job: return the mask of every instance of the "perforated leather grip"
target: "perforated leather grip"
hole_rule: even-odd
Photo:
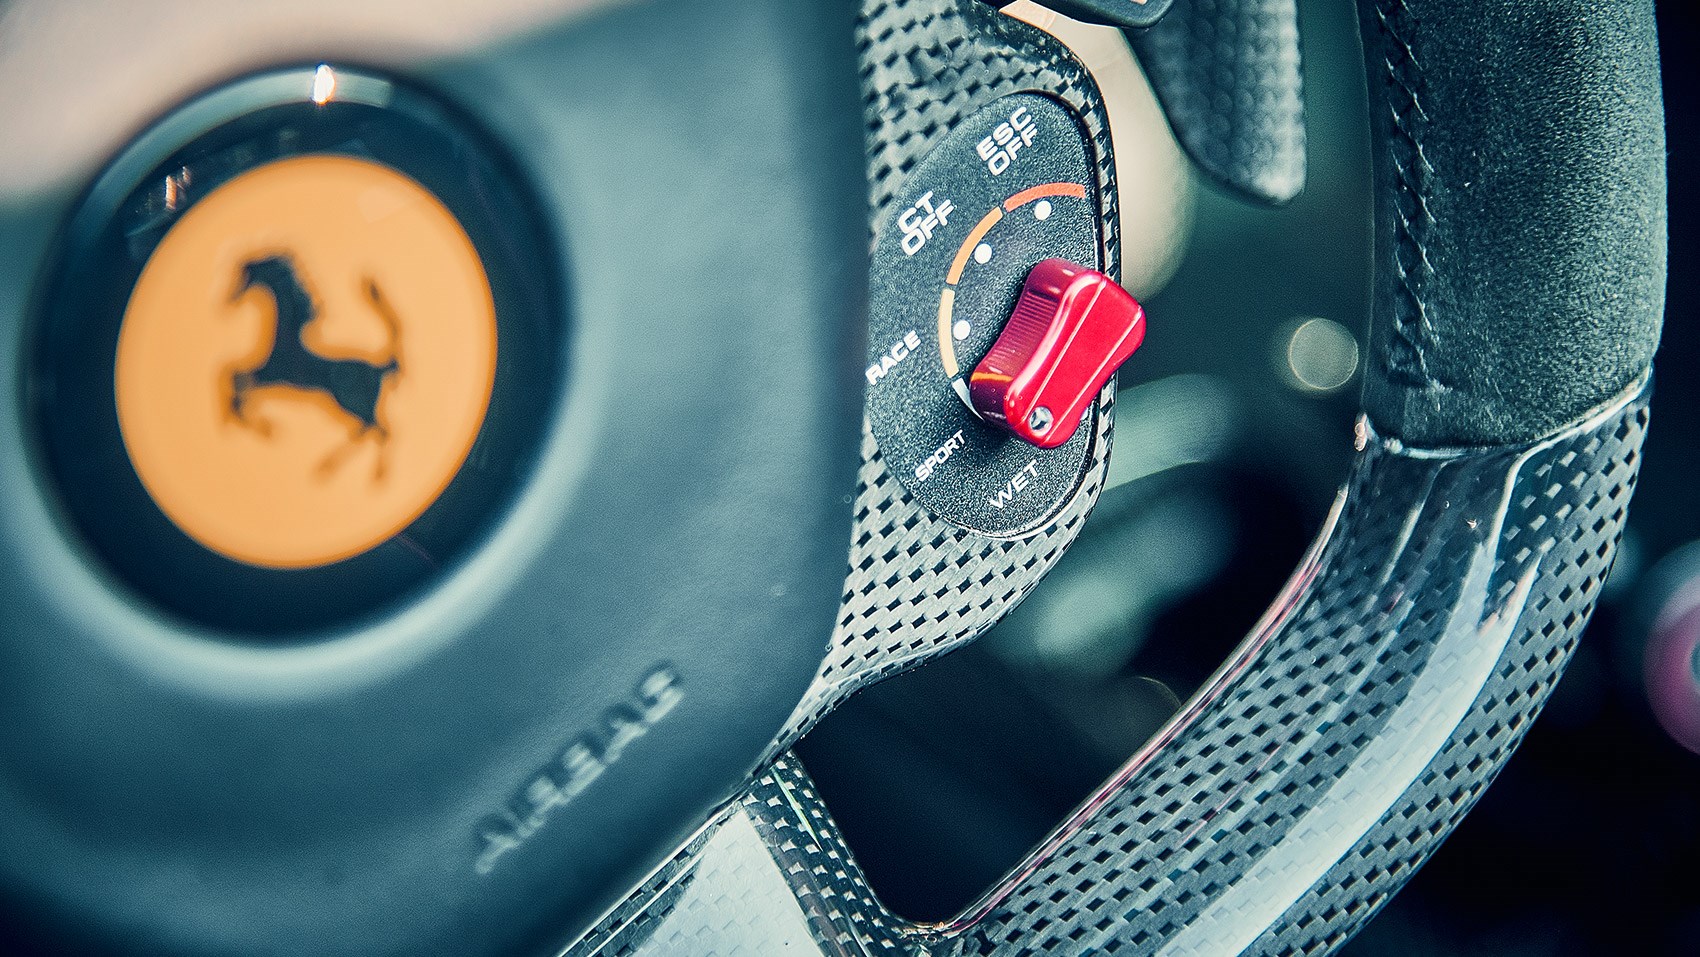
[[[1381,433],[1422,445],[1473,445],[1530,440],[1572,422],[1643,374],[1656,347],[1663,310],[1666,234],[1664,140],[1652,0],[1360,0],[1373,132],[1376,191],[1376,317],[1363,406]]]

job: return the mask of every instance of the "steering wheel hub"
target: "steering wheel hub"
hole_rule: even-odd
[[[526,472],[556,396],[565,330],[553,285],[537,281],[550,241],[524,185],[480,134],[427,95],[371,73],[322,65],[239,80],[177,110],[113,161],[73,216],[50,291],[35,361],[35,412],[61,500],[106,563],[140,593],[180,616],[236,631],[291,636],[377,611],[451,567],[488,526]]]

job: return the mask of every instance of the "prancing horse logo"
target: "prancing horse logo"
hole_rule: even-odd
[[[437,502],[458,476],[483,430],[495,382],[498,330],[494,298],[476,246],[450,210],[426,188],[394,168],[352,156],[310,154],[268,162],[214,188],[186,210],[153,250],[132,291],[118,337],[114,372],[115,404],[128,460],[159,510],[190,538],[219,555],[261,568],[313,569],[346,560],[398,537]]]
[[[379,405],[384,388],[400,371],[397,356],[400,330],[398,319],[373,279],[364,280],[363,293],[389,332],[389,359],[381,364],[350,358],[328,358],[309,350],[302,333],[318,316],[318,306],[288,255],[270,255],[245,263],[232,301],[238,301],[256,287],[266,290],[274,304],[275,330],[272,347],[259,365],[230,371],[230,412],[237,421],[267,436],[271,427],[263,420],[249,418],[246,406],[252,390],[269,386],[284,386],[327,394],[343,412],[359,423],[346,445],[328,455],[317,467],[321,475],[331,472],[366,439],[375,438],[380,449],[373,480],[382,480],[385,469],[384,447],[390,435]]]

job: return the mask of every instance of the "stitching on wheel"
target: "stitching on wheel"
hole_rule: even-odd
[[[1439,344],[1424,296],[1434,272],[1427,247],[1435,220],[1428,206],[1435,174],[1422,146],[1422,135],[1429,118],[1421,103],[1421,68],[1413,48],[1404,36],[1417,19],[1407,0],[1394,0],[1394,4],[1378,2],[1375,9],[1384,41],[1384,56],[1389,109],[1396,137],[1389,143],[1388,154],[1399,186],[1392,209],[1396,215],[1394,268],[1398,278],[1398,295],[1394,304],[1394,332],[1384,362],[1392,380],[1424,390],[1440,387],[1428,365],[1427,352]]]

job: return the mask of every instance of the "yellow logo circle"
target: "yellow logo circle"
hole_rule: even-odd
[[[148,259],[129,301],[119,336],[115,374],[118,420],[131,463],[156,504],[185,534],[217,553],[253,565],[280,569],[317,567],[360,554],[396,535],[428,508],[461,468],[482,425],[493,387],[496,358],[496,310],[482,262],[460,223],[434,195],[393,168],[356,158],[320,155],[281,160],[250,170],[216,189],[185,213]]]

